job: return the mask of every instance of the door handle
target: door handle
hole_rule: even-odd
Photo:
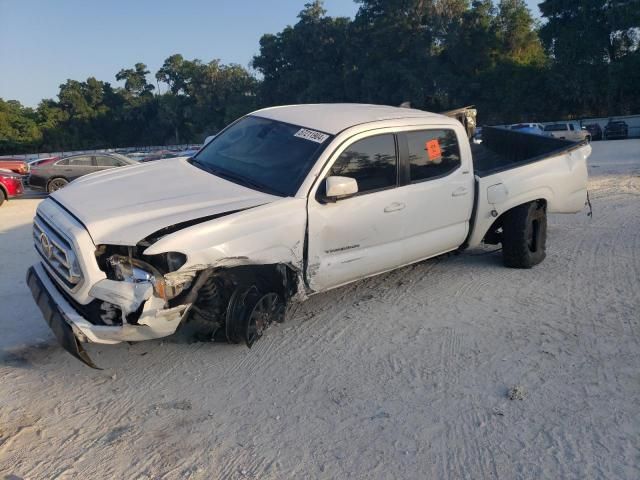
[[[469,191],[468,190],[466,187],[460,187],[458,188],[452,192],[452,196],[455,197],[460,196],[467,195]]]
[[[404,203],[396,202],[393,203],[385,207],[384,210],[385,213],[388,213],[401,210],[405,208],[406,206]]]

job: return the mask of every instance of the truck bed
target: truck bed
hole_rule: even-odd
[[[583,144],[564,140],[521,132],[495,127],[483,127],[483,144],[470,143],[475,174],[482,177],[542,160],[549,157],[559,155],[573,149],[579,148]]]
[[[574,213],[583,209],[587,194],[587,182],[588,176],[586,160],[592,149],[586,142],[576,143],[569,141],[492,127],[484,127],[483,132],[483,141],[481,145],[471,144],[472,156],[476,179],[476,196],[473,209],[473,222],[466,245],[474,246],[480,243],[491,226],[498,217],[512,208],[532,201],[543,200],[549,213]]]

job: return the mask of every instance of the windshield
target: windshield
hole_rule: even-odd
[[[295,194],[320,153],[329,142],[330,135],[281,122],[248,115],[229,127],[211,141],[191,160],[192,164],[223,178],[255,189],[282,196],[291,196]]]

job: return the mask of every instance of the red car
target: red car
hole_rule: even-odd
[[[11,158],[0,158],[0,170],[9,170],[16,173],[20,175],[27,175],[29,172],[29,165],[25,161],[21,159]]]
[[[5,200],[22,195],[24,191],[21,176],[17,174],[0,170],[0,206],[4,203]]]

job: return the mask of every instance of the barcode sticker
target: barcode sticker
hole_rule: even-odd
[[[330,136],[320,132],[302,128],[293,135],[296,137],[301,138],[312,141],[318,143],[323,143]]]

